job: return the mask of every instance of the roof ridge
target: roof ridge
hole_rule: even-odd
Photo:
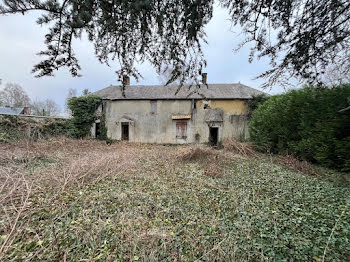
[[[125,87],[177,87],[182,86],[180,87],[187,86],[185,87],[192,86],[197,86],[199,85],[197,84],[193,84],[175,85],[171,85],[153,84],[148,84],[150,85],[142,84],[131,84],[133,85],[128,85]],[[248,86],[239,82],[235,82],[237,83],[214,83],[202,84],[198,84],[201,86],[207,86],[224,85],[240,85],[248,87]],[[122,85],[110,85],[107,87],[105,88],[112,87],[122,87]]]
[[[204,95],[208,99],[248,99],[255,95],[263,92],[260,91],[240,83],[232,83],[230,84],[186,85],[129,85],[125,87],[125,92],[122,92],[122,85],[110,86],[98,91],[94,93],[104,99],[116,100],[139,99],[202,99]],[[192,92],[197,90],[197,92]],[[125,96],[122,94],[125,93]]]

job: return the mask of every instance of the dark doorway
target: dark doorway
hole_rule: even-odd
[[[129,139],[129,123],[122,123],[121,127],[122,135],[122,140],[128,141]]]
[[[209,127],[209,142],[211,146],[217,146],[218,142],[218,127]]]
[[[100,138],[101,134],[100,127],[100,123],[95,123],[95,136],[96,138]]]

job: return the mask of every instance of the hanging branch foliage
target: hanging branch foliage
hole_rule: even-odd
[[[117,60],[120,64],[120,68],[117,72],[120,78],[124,74],[131,75],[137,79],[141,76],[136,67],[140,63],[148,61],[159,73],[165,68],[173,68],[168,83],[181,79],[181,84],[189,78],[195,79],[202,68],[207,65],[203,55],[202,46],[206,41],[204,27],[212,17],[214,0],[84,0],[4,0],[0,6],[0,14],[26,13],[35,10],[41,11],[43,15],[36,21],[40,25],[46,25],[50,28],[45,40],[48,49],[39,53],[46,58],[35,66],[33,71],[39,77],[52,74],[61,67],[68,67],[73,76],[79,76],[80,67],[72,46],[73,40],[81,37],[84,32],[94,44],[95,52],[100,62],[109,65],[110,60]],[[251,53],[249,59],[268,57],[272,68],[259,76],[267,79],[265,86],[288,81],[290,76],[313,83],[319,82],[328,66],[336,64],[341,65],[345,68],[350,68],[350,2],[346,0],[297,0],[293,1],[277,0],[219,0],[220,5],[228,9],[234,25],[240,25],[247,38],[239,47],[252,42]]]
[[[300,80],[315,84],[321,84],[328,66],[339,65],[350,70],[350,2],[346,0],[296,0],[292,1],[280,0],[220,0],[223,6],[228,8],[234,25],[240,25],[247,37],[239,47],[249,43],[252,44],[249,62],[256,58],[269,57],[272,68],[259,76],[261,78],[266,78],[265,87],[270,86],[276,83],[282,84],[287,83],[290,77],[294,77]]]
[[[68,67],[73,76],[79,76],[80,66],[73,50],[72,45],[73,39],[82,37],[83,32],[87,33],[89,40],[94,43],[96,54],[100,62],[109,65],[110,60],[117,60],[120,64],[120,68],[117,72],[120,78],[125,74],[130,75],[137,79],[141,76],[135,65],[147,61],[151,63],[160,72],[164,63],[170,65],[173,69],[171,81],[180,78],[192,78],[197,76],[199,70],[206,64],[201,47],[201,42],[205,41],[205,35],[203,28],[212,17],[213,0],[184,1],[180,0],[167,1],[155,0],[132,1],[128,0],[67,0],[63,1],[51,0],[21,0],[5,1],[0,6],[0,14],[26,13],[33,10],[39,10],[44,12],[37,22],[40,25],[49,25],[49,30],[45,40],[48,50],[38,53],[46,58],[34,67],[33,71],[38,77],[53,75],[54,71],[62,67]]]

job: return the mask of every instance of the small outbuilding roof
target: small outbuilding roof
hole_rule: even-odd
[[[148,85],[131,85],[125,86],[125,91],[123,96],[122,86],[110,86],[94,93],[96,95],[105,100],[156,100],[179,99],[250,99],[255,95],[264,94],[263,92],[239,83],[234,84],[216,84],[184,86],[180,87],[176,86]]]
[[[0,114],[18,115],[22,114],[22,113],[24,109],[23,107],[19,108],[9,107],[0,107]]]

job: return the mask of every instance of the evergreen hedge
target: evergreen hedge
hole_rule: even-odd
[[[261,150],[274,153],[287,153],[292,154],[302,159],[329,167],[343,170],[344,171],[350,171],[350,110],[341,110],[350,106],[350,84],[347,84],[331,88],[323,87],[307,87],[297,90],[293,90],[281,95],[272,96],[269,100],[262,104],[253,112],[249,127],[251,140]]]
[[[70,134],[72,124],[70,119],[51,118],[49,117],[45,118],[40,121],[35,120],[30,117],[23,117],[15,115],[2,115],[0,118],[0,142],[12,142],[19,141],[23,139],[31,139],[35,140],[43,138],[47,138],[55,136],[69,136]]]
[[[90,133],[90,129],[92,125],[97,118],[96,111],[101,103],[101,99],[95,95],[86,95],[88,96],[76,97],[71,98],[68,102],[68,106],[72,113],[73,118],[72,119],[72,124],[73,126],[71,130],[71,136],[75,138],[82,138],[88,136]]]

